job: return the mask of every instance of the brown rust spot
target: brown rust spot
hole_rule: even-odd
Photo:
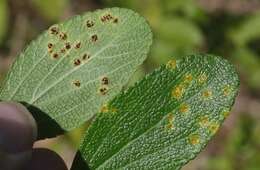
[[[99,93],[102,95],[106,95],[108,92],[108,87],[107,86],[103,86],[99,88]]]
[[[76,87],[80,87],[81,85],[80,81],[78,80],[74,80],[73,83]]]
[[[48,47],[50,50],[53,46],[53,44],[52,43],[48,43]]]
[[[78,42],[75,46],[76,49],[79,49],[81,46],[81,42]]]
[[[62,40],[66,40],[67,38],[67,34],[63,32],[62,31],[59,35]]]
[[[68,51],[71,47],[71,46],[69,42],[68,41],[65,45],[65,47]]]
[[[98,40],[98,36],[95,34],[96,35],[92,35],[91,38],[92,42],[96,42]]]
[[[104,77],[101,79],[102,85],[108,85],[109,83],[108,77]]]
[[[103,16],[102,15],[101,20],[102,22],[106,22],[112,20],[114,18],[110,15],[112,14],[108,14]]]
[[[82,57],[83,60],[86,60],[90,58],[90,55],[86,54],[85,53]]]
[[[79,66],[81,63],[80,59],[76,59],[75,58],[74,63],[75,66]]]
[[[50,33],[56,35],[60,32],[59,31],[58,27],[54,26],[50,28]]]
[[[65,53],[66,51],[64,48],[60,50],[61,53]]]
[[[90,28],[94,26],[94,22],[89,20],[87,20],[87,27]]]
[[[53,56],[54,59],[56,59],[60,56],[56,53],[54,53]]]
[[[118,23],[118,18],[114,18],[113,23]]]

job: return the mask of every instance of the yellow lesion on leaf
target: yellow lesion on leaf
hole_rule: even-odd
[[[228,110],[224,110],[222,113],[222,115],[225,117],[223,118],[227,118],[230,114],[230,111]]]
[[[189,143],[193,145],[195,145],[200,143],[200,136],[197,134],[193,134],[189,136]]]
[[[203,127],[207,127],[209,123],[209,119],[208,116],[203,116],[199,118],[199,125]]]
[[[220,127],[218,123],[214,122],[211,122],[209,125],[209,129],[212,134],[214,134],[218,131],[219,127]]]
[[[206,90],[202,92],[203,99],[204,98],[210,98],[212,95],[212,91],[210,90]]]
[[[208,78],[206,74],[205,73],[201,74],[198,78],[198,82],[201,84],[205,83],[206,82]]]
[[[107,104],[105,104],[101,107],[100,112],[105,113],[109,112],[109,109]]]
[[[230,94],[231,90],[230,86],[228,85],[224,87],[223,90],[223,94],[224,96],[228,96]]]
[[[184,79],[184,83],[190,83],[193,79],[193,78],[192,74],[189,74],[185,75]]]
[[[105,104],[101,107],[100,112],[105,113],[109,113],[107,112],[115,113],[119,111],[115,108],[113,107],[112,107],[107,104]]]
[[[177,63],[177,61],[175,60],[171,60],[166,64],[166,68],[171,69],[176,69]]]
[[[188,104],[186,103],[184,103],[180,105],[179,111],[182,113],[187,113],[188,112],[190,108]]]
[[[118,110],[116,108],[112,107],[107,104],[105,104],[101,107],[100,112],[105,113],[109,113],[107,112],[114,113],[118,112]]]
[[[176,99],[180,99],[182,97],[185,90],[183,86],[180,85],[176,87],[172,90],[172,97],[174,97]]]
[[[166,129],[170,130],[174,129],[174,123],[173,125],[174,117],[173,113],[169,113],[167,117],[167,122]]]

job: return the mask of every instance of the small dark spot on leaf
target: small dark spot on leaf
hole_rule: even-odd
[[[80,87],[81,85],[81,84],[79,80],[75,80],[73,83],[76,87]]]
[[[89,20],[87,22],[87,27],[89,27],[89,28],[94,26],[94,22]]]
[[[61,53],[65,53],[67,51],[64,49],[65,48],[61,49]]]
[[[104,77],[101,79],[102,85],[108,85],[109,83],[108,77]]]
[[[66,40],[67,38],[67,34],[62,32],[62,33],[59,34],[59,35],[62,40]]]
[[[98,36],[95,34],[94,36],[93,34],[91,38],[92,42],[96,42],[98,40]]]
[[[50,33],[53,34],[57,35],[59,32],[59,31],[58,27],[54,26],[50,28]]]
[[[74,61],[74,65],[77,66],[78,66],[82,63],[81,62],[79,59],[75,59]]]
[[[68,51],[71,47],[70,42],[69,44],[68,41],[65,45],[65,47]]]
[[[48,47],[50,50],[53,46],[53,44],[52,43],[48,43]]]
[[[109,21],[114,18],[110,15],[112,14],[108,14],[101,17],[101,19],[102,23],[103,22]]]
[[[84,54],[82,58],[84,60],[86,60],[90,58],[90,55],[86,54]]]
[[[80,42],[76,44],[75,47],[77,49],[79,49],[81,47],[81,43]]]
[[[99,91],[101,95],[106,95],[108,91],[108,88],[105,86],[104,86],[100,88]]]
[[[115,23],[118,23],[118,18],[116,18],[112,21]]]
[[[54,53],[53,56],[53,58],[57,59],[59,56],[57,53]]]

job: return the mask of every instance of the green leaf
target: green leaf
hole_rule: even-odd
[[[130,76],[135,70],[145,59],[152,41],[152,34],[150,28],[145,19],[141,17],[136,13],[128,9],[113,8],[109,9],[98,10],[94,12],[89,12],[81,16],[77,16],[63,23],[50,27],[50,29],[42,34],[36,41],[32,42],[26,50],[21,54],[13,65],[8,75],[3,88],[0,93],[0,99],[7,101],[11,100],[24,102],[35,107],[41,111],[47,114],[60,125],[62,129],[67,130],[77,127],[97,113],[102,105],[119,93],[123,85],[127,83]],[[47,122],[46,118],[41,117],[38,121],[38,126],[42,127],[49,133]]]
[[[192,55],[177,60],[173,60],[155,71],[131,88],[114,99],[105,106],[92,123],[87,132],[73,165],[73,170],[80,169],[80,160],[84,159],[86,163],[92,169],[179,169],[190,160],[192,159],[202,150],[217,131],[223,121],[230,111],[238,91],[239,80],[233,66],[229,64],[226,60],[210,55]]]

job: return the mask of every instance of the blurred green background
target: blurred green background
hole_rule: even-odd
[[[118,6],[132,9],[140,13],[147,18],[152,27],[154,34],[154,43],[148,58],[144,65],[140,67],[131,81],[130,85],[155,68],[173,58],[177,58],[187,54],[200,53],[209,53],[223,56],[235,65],[239,73],[241,80],[241,89],[232,113],[228,118],[218,134],[214,138],[203,152],[193,161],[183,168],[185,170],[260,170],[260,1],[256,0],[0,0],[0,83],[15,58],[31,40],[35,38],[52,24],[66,19],[74,15],[100,8]],[[55,149],[65,160],[69,167],[75,152],[75,148],[78,144],[79,139],[87,125],[85,125],[69,134],[53,139],[37,142],[35,147],[47,147]]]

